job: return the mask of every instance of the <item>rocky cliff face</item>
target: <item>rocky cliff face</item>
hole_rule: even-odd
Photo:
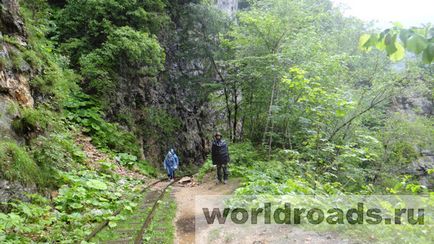
[[[17,58],[21,53],[21,49],[26,48],[27,44],[25,28],[21,16],[20,18],[18,3],[16,0],[0,0],[0,139],[21,139],[16,136],[11,127],[12,122],[15,117],[19,116],[17,106],[32,107],[34,103],[29,84],[29,81],[33,75],[30,65],[23,60]],[[37,188],[33,185],[27,186],[17,182],[11,182],[0,178],[0,202],[6,202],[13,198],[25,199],[27,198],[24,193],[35,192]]]
[[[19,8],[16,0],[0,0],[0,84],[0,137],[13,137],[14,134],[10,127],[12,119],[17,116],[16,112],[13,108],[14,104],[18,104],[24,106],[33,107],[33,100],[30,89],[29,82],[33,74],[30,65],[23,60],[18,58],[21,53],[20,47],[24,49],[27,45],[26,38],[26,34],[22,19],[19,14]]]
[[[22,19],[19,14],[19,8],[16,0],[0,0],[0,84],[0,138],[9,137],[16,137],[11,128],[12,119],[17,116],[16,111],[13,107],[17,104],[29,107],[33,107],[33,99],[30,90],[29,81],[32,75],[32,71],[29,65],[24,61],[17,58],[20,53],[19,48],[25,48],[27,44],[26,41],[26,35]]]
[[[217,7],[222,10],[226,12],[230,15],[234,15],[237,12],[238,8],[239,1],[237,0],[217,0],[216,3]]]
[[[207,97],[203,95],[207,93],[203,87],[203,83],[212,81],[216,76],[215,71],[210,59],[210,53],[208,49],[212,49],[212,43],[207,43],[203,47],[199,42],[203,41],[200,37],[190,34],[204,32],[202,20],[187,19],[192,12],[187,8],[182,11],[183,19],[172,15],[173,27],[170,34],[164,33],[159,37],[166,50],[166,58],[165,71],[159,78],[158,83],[143,82],[138,86],[127,86],[135,90],[133,97],[138,98],[140,103],[163,109],[172,117],[180,121],[180,127],[161,142],[154,138],[144,138],[145,155],[153,161],[159,162],[170,147],[174,147],[181,157],[183,163],[189,163],[200,164],[205,160],[208,153],[216,118],[209,105]],[[238,11],[238,0],[217,0],[215,3],[218,8],[232,16]],[[131,93],[123,91],[124,97]],[[191,40],[198,40],[197,42]]]
[[[410,119],[414,119],[416,115],[427,117],[432,117],[434,114],[434,102],[431,90],[425,86],[422,81],[416,81],[422,89],[418,90],[415,90],[397,97],[393,101],[392,110],[407,115]],[[434,177],[432,174],[428,174],[427,170],[434,168],[434,151],[426,148],[416,148],[420,153],[420,157],[409,165],[404,171],[405,173],[414,175],[418,177],[420,183],[432,189],[434,186]]]
[[[115,102],[111,106],[109,116],[113,118],[119,118],[119,115],[126,114],[131,115],[135,121],[138,130],[150,130],[155,133],[145,134],[142,138],[145,158],[149,160],[156,165],[160,164],[164,156],[170,147],[174,147],[181,158],[181,164],[202,164],[209,150],[210,139],[212,135],[214,116],[208,104],[207,92],[203,84],[211,81],[215,78],[214,69],[211,63],[209,48],[214,44],[202,41],[202,36],[191,36],[202,31],[204,27],[201,19],[195,19],[187,4],[181,4],[172,17],[172,21],[170,29],[161,32],[159,38],[161,45],[165,48],[166,56],[165,71],[155,80],[144,78],[123,80],[116,94]],[[142,111],[149,108],[162,110],[170,117],[179,122],[179,127],[168,133],[161,132],[159,126],[146,121],[150,115]],[[238,1],[220,1],[216,2],[218,7],[233,14],[237,9]]]
[[[124,81],[116,93],[115,103],[111,105],[109,116],[118,117],[122,114],[130,114],[136,122],[136,128],[133,128],[139,135],[146,131],[140,140],[142,144],[145,158],[155,165],[159,164],[170,147],[174,147],[185,164],[202,162],[206,154],[206,147],[207,143],[205,131],[210,131],[207,125],[210,122],[207,114],[207,104],[193,104],[190,98],[195,96],[195,90],[181,89],[174,77],[164,75],[172,71],[167,70],[166,73],[160,76],[157,82],[144,79]],[[177,128],[169,134],[163,134],[157,121],[152,123],[148,120],[150,115],[146,112],[146,109],[164,111],[170,119],[176,120],[179,124]],[[173,64],[166,64],[174,66]]]
[[[165,72],[158,77],[157,81],[144,78],[133,80],[124,80],[117,91],[115,101],[111,106],[108,117],[118,118],[123,114],[130,114],[135,121],[136,127],[132,129],[139,135],[144,134],[140,140],[143,145],[144,157],[155,165],[159,165],[170,147],[174,147],[181,159],[181,164],[201,164],[204,160],[208,151],[208,138],[211,131],[211,116],[206,99],[199,98],[200,91],[195,86],[185,86],[184,82],[195,80],[210,68],[206,67],[192,68],[192,63],[177,58],[177,44],[166,46],[166,57]],[[174,131],[164,132],[166,123],[160,125],[158,120],[153,122],[149,121],[150,113],[146,110],[164,111],[169,120],[178,123]],[[198,66],[206,60],[195,60]],[[168,122],[170,127],[172,122]]]
[[[197,89],[179,84],[184,80],[197,79],[210,68],[203,65],[203,60],[199,57],[194,57],[190,60],[175,57],[179,51],[180,42],[177,33],[182,31],[175,28],[169,38],[163,37],[167,44],[166,49],[167,60],[165,72],[159,76],[157,81],[146,78],[128,79],[123,80],[109,108],[108,117],[116,120],[125,115],[129,115],[135,120],[136,128],[128,128],[136,131],[147,130],[155,131],[154,136],[145,136],[141,138],[144,150],[144,156],[152,162],[158,164],[170,146],[176,148],[184,163],[199,163],[203,161],[207,152],[207,135],[211,130],[208,125],[210,119],[208,115],[206,102],[202,99],[197,99]],[[19,57],[21,51],[27,48],[27,40],[25,26],[19,12],[18,0],[0,0],[1,13],[0,20],[0,130],[0,137],[17,138],[11,127],[12,120],[18,115],[15,107],[19,105],[33,108],[34,101],[29,84],[34,72],[29,64]],[[179,127],[169,135],[160,136],[161,132],[157,130],[158,125],[149,125],[146,117],[145,108],[151,108],[163,110],[171,117],[180,122]],[[142,126],[136,126],[142,122]]]

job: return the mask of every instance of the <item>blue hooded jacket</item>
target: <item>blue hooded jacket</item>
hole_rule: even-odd
[[[179,159],[174,150],[175,149],[170,149],[165,158],[164,163],[164,168],[167,170],[175,170],[178,168],[179,164]]]

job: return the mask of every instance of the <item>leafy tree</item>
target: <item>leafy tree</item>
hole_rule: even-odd
[[[59,11],[56,18],[58,27],[58,38],[62,48],[70,56],[73,65],[77,64],[81,56],[91,52],[94,48],[99,48],[107,41],[108,37],[116,27],[120,27],[127,26],[138,31],[154,34],[158,34],[158,31],[164,26],[168,19],[164,13],[165,7],[165,3],[160,0],[145,1],[129,0],[95,0],[87,1],[85,5],[81,0],[72,0],[67,2],[64,8]]]
[[[163,69],[164,57],[164,53],[155,37],[143,32],[136,31],[129,27],[122,27],[115,30],[107,37],[107,41],[99,48],[84,56],[80,59],[80,63],[82,74],[89,82],[89,88],[108,99],[116,92],[117,85],[120,80],[127,78],[132,79],[142,77],[154,77]]]

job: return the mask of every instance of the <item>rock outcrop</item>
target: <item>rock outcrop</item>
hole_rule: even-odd
[[[33,74],[32,67],[21,58],[22,52],[26,48],[27,44],[26,34],[23,21],[20,15],[18,1],[16,0],[0,0],[0,139],[12,139],[21,140],[16,135],[11,127],[13,119],[19,116],[18,105],[25,107],[33,107],[34,101],[31,92],[29,82]],[[0,179],[0,202],[6,202],[12,199],[18,199],[27,200],[26,193],[36,192],[35,185],[29,186],[16,182]]]
[[[15,34],[22,35],[22,37],[25,33],[24,24],[21,17],[20,18],[18,1],[14,0],[0,0],[0,9],[1,13],[0,18],[0,29],[3,34]]]
[[[26,195],[30,193],[35,193],[37,190],[35,185],[29,185],[31,186],[24,185],[18,182],[13,182],[2,179],[0,179],[0,202],[8,202],[13,199],[20,199],[26,201],[30,198]],[[0,210],[4,210],[6,209],[2,209],[0,206]]]
[[[407,115],[411,121],[416,116],[432,117],[434,114],[434,101],[430,89],[424,86],[423,81],[415,81],[420,83],[419,86],[421,90],[410,91],[408,94],[404,94],[395,98],[393,102],[392,111]],[[432,189],[434,186],[434,174],[428,174],[428,170],[434,168],[434,153],[432,149],[420,148],[416,148],[420,153],[420,157],[409,165],[403,172],[404,173],[416,176],[421,184]]]
[[[216,4],[218,8],[224,11],[230,15],[231,16],[235,15],[236,11],[237,13],[239,1],[237,0],[217,0]]]
[[[12,108],[18,104],[27,107],[32,107],[34,102],[31,93],[29,82],[32,75],[32,71],[30,65],[20,58],[22,56],[21,49],[25,49],[27,45],[26,40],[26,35],[23,21],[19,13],[18,1],[14,0],[0,0],[0,61],[0,127],[1,137],[15,137],[10,125],[13,118],[17,116],[16,111]]]

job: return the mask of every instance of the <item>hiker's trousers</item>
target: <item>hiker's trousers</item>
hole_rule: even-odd
[[[175,170],[174,168],[170,168],[170,166],[167,170],[167,174],[169,178],[170,179],[174,179],[175,177]]]
[[[223,175],[223,180],[227,180],[228,178],[228,173],[227,164],[217,164],[217,177],[219,181],[222,181],[222,177]]]

